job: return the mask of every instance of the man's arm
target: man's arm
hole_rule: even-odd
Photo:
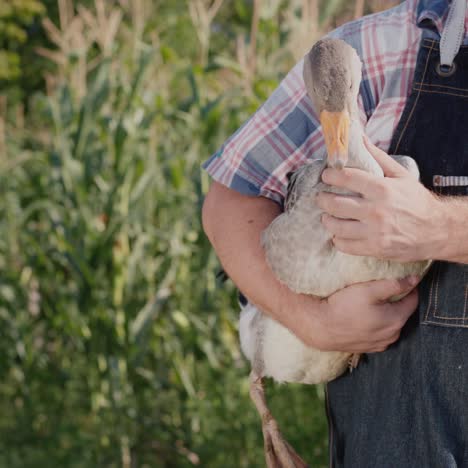
[[[436,259],[468,264],[468,196],[460,197],[440,197],[442,216],[446,221],[440,227],[446,234],[446,242],[442,243],[441,248],[438,252],[434,251],[434,258]]]
[[[242,195],[215,182],[211,187],[203,206],[203,223],[205,231],[226,271],[234,282],[255,305],[288,328],[306,344],[324,350],[338,350],[358,353],[382,351],[399,337],[400,330],[417,305],[417,294],[415,290],[398,303],[386,303],[389,297],[409,291],[417,282],[417,278],[407,278],[399,281],[393,280],[376,281],[350,286],[323,300],[310,296],[294,293],[276,279],[266,262],[260,240],[262,232],[281,211],[277,203],[262,197],[250,197]]]

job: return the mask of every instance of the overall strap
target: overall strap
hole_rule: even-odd
[[[458,53],[464,37],[465,26],[466,0],[453,0],[449,11],[447,20],[441,37],[440,46],[440,70],[447,72],[451,70],[453,66],[453,62],[455,57]]]

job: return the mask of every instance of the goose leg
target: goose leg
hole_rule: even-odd
[[[284,439],[279,430],[277,423],[273,417],[267,405],[265,395],[262,377],[258,376],[254,370],[250,375],[250,395],[262,420],[262,430],[264,438],[264,444],[265,456],[268,468],[307,468],[308,465],[298,456],[294,450]]]

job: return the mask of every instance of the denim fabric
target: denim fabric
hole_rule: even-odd
[[[384,352],[364,356],[357,369],[327,384],[327,406],[330,429],[331,466],[351,468],[439,468],[468,467],[468,266],[446,262],[436,262],[420,285],[420,305],[403,329],[399,341]],[[406,154],[415,158],[421,170],[421,181],[431,190],[448,195],[468,195],[468,189],[462,176],[468,176],[468,47],[463,47],[455,59],[457,69],[451,77],[441,77],[436,70],[439,59],[439,43],[425,36],[421,42],[412,91],[390,146],[390,154]],[[441,186],[440,180],[447,181]]]

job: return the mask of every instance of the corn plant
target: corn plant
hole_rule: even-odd
[[[248,367],[240,353],[237,336],[237,306],[233,285],[215,280],[219,265],[201,227],[200,209],[210,181],[199,166],[266,98],[295,60],[290,50],[293,24],[301,18],[316,18],[312,36],[331,20],[321,22],[318,2],[234,1],[229,11],[229,2],[197,0],[190,8],[185,0],[163,1],[127,0],[87,3],[59,0],[59,24],[44,20],[53,47],[42,45],[38,52],[52,62],[55,72],[47,76],[47,91],[30,99],[24,125],[22,109],[8,111],[8,99],[0,97],[0,455],[0,467],[187,467],[192,466],[247,467],[264,466],[260,425],[248,395]],[[297,386],[270,386],[272,407],[287,437],[316,468],[326,464],[327,448],[322,388]],[[291,20],[289,6],[299,6]]]

